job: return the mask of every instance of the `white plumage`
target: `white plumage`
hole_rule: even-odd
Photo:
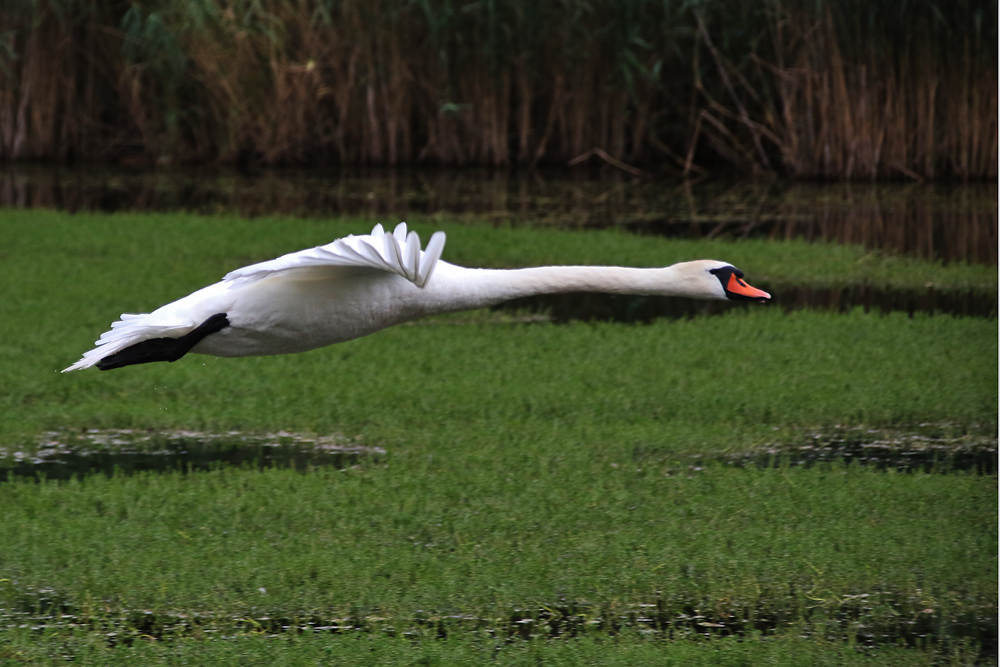
[[[723,262],[700,260],[654,269],[574,266],[498,270],[465,268],[440,260],[445,244],[444,232],[434,232],[425,250],[421,250],[419,238],[401,222],[390,235],[378,224],[369,235],[352,236],[232,271],[220,281],[147,314],[123,314],[83,357],[63,372],[98,366],[101,370],[150,361],[173,361],[189,352],[228,357],[294,353],[356,338],[395,324],[432,314],[483,307],[527,295],[576,291],[662,295],[709,299],[745,299],[767,301],[771,296],[742,282],[742,272]]]
[[[407,232],[406,222],[398,224],[392,234],[386,234],[381,224],[375,226],[370,235],[358,236],[351,235],[326,245],[287,254],[275,259],[251,265],[231,272],[224,276],[223,281],[242,279],[255,280],[276,272],[309,267],[332,266],[368,268],[402,276],[420,288],[425,285],[442,253],[446,235],[442,232],[433,233],[426,250],[421,251],[419,238],[416,232]]]

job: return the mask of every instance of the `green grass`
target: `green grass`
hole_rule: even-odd
[[[424,638],[397,638],[371,634],[349,636],[310,635],[275,638],[244,636],[234,640],[182,640],[166,643],[140,640],[130,646],[108,647],[106,642],[82,633],[47,636],[22,631],[0,638],[0,664],[65,664],[66,656],[72,656],[74,665],[109,667],[116,665],[149,665],[272,666],[316,664],[371,666],[394,665],[419,665],[436,666],[497,664],[528,667],[540,664],[573,667],[592,665],[604,667],[647,665],[651,667],[741,667],[759,664],[780,664],[795,667],[849,667],[870,665],[927,666],[935,664],[931,655],[890,646],[866,651],[837,642],[791,637],[715,640],[711,642],[657,642],[631,633],[612,638],[586,637],[565,641],[537,640],[513,643],[487,636],[462,636],[444,641]],[[975,657],[970,651],[958,649],[953,654],[956,665]]]
[[[0,533],[0,560],[4,565],[3,597],[31,607],[31,591],[48,588],[47,596],[69,603],[81,617],[142,610],[210,613],[223,628],[235,617],[383,617],[403,631],[415,616],[470,615],[499,630],[517,610],[571,603],[587,616],[612,619],[645,603],[659,604],[662,616],[672,619],[691,606],[716,620],[786,618],[790,622],[814,621],[858,611],[857,594],[873,595],[863,616],[867,624],[895,626],[899,615],[916,618],[927,608],[946,626],[987,610],[996,602],[996,485],[993,479],[968,475],[887,474],[856,467],[755,470],[712,465],[697,474],[680,473],[652,460],[639,463],[592,448],[558,452],[542,443],[510,442],[504,451],[399,453],[385,463],[341,471],[325,468],[306,475],[289,470],[241,471],[230,469],[196,475],[150,474],[59,483],[10,482],[0,485],[5,517]]]
[[[775,429],[851,424],[881,426],[953,422],[959,430],[992,433],[998,400],[993,387],[997,357],[996,320],[800,312],[789,314],[765,308],[710,319],[657,322],[647,326],[604,324],[539,325],[482,323],[459,327],[446,321],[388,329],[371,337],[296,356],[226,360],[192,355],[174,364],[152,364],[121,371],[60,374],[55,370],[76,358],[65,331],[47,332],[65,342],[60,355],[45,345],[46,335],[16,340],[20,350],[4,360],[8,383],[1,400],[7,417],[0,429],[6,441],[28,445],[33,433],[58,428],[181,428],[337,432],[395,446],[441,447],[441,439],[462,451],[470,442],[503,444],[506,439],[611,441],[629,450],[637,443],[675,450],[741,448],[771,438]]]
[[[0,274],[6,293],[0,303],[0,363],[10,382],[2,400],[12,417],[0,425],[0,434],[33,433],[42,428],[83,424],[103,426],[144,424],[220,424],[231,406],[237,408],[236,420],[257,428],[267,427],[266,414],[277,406],[255,405],[252,411],[204,391],[207,370],[193,367],[200,360],[214,367],[215,361],[194,357],[172,367],[134,368],[128,374],[61,376],[52,373],[72,363],[121,312],[145,312],[216,280],[235,267],[329,240],[346,233],[367,231],[367,224],[338,221],[215,218],[179,215],[73,215],[49,211],[7,211],[0,213],[0,227],[5,237]],[[335,363],[337,378],[352,375],[365,384],[387,384],[378,400],[385,405],[409,401],[392,395],[395,387],[407,387],[392,376],[396,371],[425,377],[411,392],[451,391],[456,381],[482,388],[469,366],[494,374],[488,381],[521,392],[504,372],[507,340],[529,355],[517,335],[547,345],[540,358],[558,371],[537,368],[541,379],[559,391],[567,390],[559,377],[587,363],[575,338],[610,336],[603,347],[628,359],[616,360],[614,370],[626,384],[638,378],[621,364],[637,362],[651,381],[666,378],[668,396],[705,359],[743,345],[750,365],[770,369],[764,376],[747,375],[749,384],[732,386],[733,393],[757,395],[759,382],[786,382],[785,374],[774,374],[775,364],[795,372],[788,380],[805,386],[791,397],[808,412],[817,412],[811,401],[836,387],[851,392],[867,390],[848,378],[813,392],[812,381],[799,383],[803,362],[823,374],[834,374],[845,365],[864,373],[872,369],[871,359],[852,360],[856,342],[872,334],[878,342],[859,353],[877,355],[895,346],[896,326],[917,327],[907,353],[923,371],[925,384],[952,367],[947,355],[969,357],[971,369],[988,363],[996,348],[987,341],[988,323],[939,319],[897,325],[897,319],[831,320],[849,328],[837,335],[826,335],[827,320],[820,315],[787,318],[777,313],[727,321],[730,333],[712,325],[713,344],[697,344],[706,325],[660,323],[657,328],[575,327],[565,330],[493,330],[411,329],[381,334],[372,342],[344,345],[296,358],[223,362],[216,372],[232,383],[232,368],[248,369],[255,375],[250,384],[298,378],[280,391],[265,395],[286,408],[279,421],[297,428],[325,428],[345,422],[344,402],[367,409],[372,399],[338,381],[318,392],[310,391],[301,374],[327,375]],[[889,273],[899,286],[935,285],[996,290],[996,270],[981,266],[932,264],[906,258],[877,256],[849,246],[796,243],[679,242],[610,232],[562,232],[547,230],[511,230],[422,224],[423,231],[442,226],[450,234],[446,257],[462,264],[496,266],[563,262],[651,265],[701,257],[725,258],[741,266],[755,284],[890,284]],[[920,419],[898,401],[903,414],[890,417],[878,406],[883,390],[873,388],[874,406],[862,400],[850,421],[939,419],[947,412],[920,398],[921,390],[913,386],[888,387],[889,394],[914,393],[913,408],[932,410]],[[984,343],[942,354],[925,355],[918,337],[924,329]],[[129,393],[134,384],[180,377],[197,384],[190,389],[173,381],[147,396],[154,406]],[[955,376],[955,404],[961,406],[968,395],[975,410],[990,398],[970,392],[962,377]],[[367,353],[375,345],[384,356],[415,361],[385,369]],[[661,372],[635,355],[656,354],[671,360]],[[448,407],[467,390],[463,388],[433,401]],[[190,406],[170,404],[178,390],[197,400]],[[754,361],[753,346],[772,350],[772,358]],[[725,387],[700,384],[694,389],[722,396]],[[110,406],[108,393],[129,398]],[[808,421],[826,421],[829,416],[802,415]],[[800,339],[783,340],[789,326]],[[717,374],[706,382],[730,381]],[[496,354],[493,361],[478,356]]]
[[[178,363],[134,367],[125,372],[61,374],[121,312],[145,312],[215,280],[234,267],[365,228],[353,223],[154,215],[96,216],[34,211],[6,211],[0,217],[6,240],[0,278],[8,290],[0,304],[0,364],[6,380],[0,402],[7,417],[0,424],[0,438],[26,447],[41,429],[83,427],[174,427],[343,431],[386,439],[392,431],[483,423],[485,433],[517,431],[525,421],[602,430],[602,437],[700,442],[706,429],[735,447],[747,444],[743,431],[760,432],[782,425],[885,424],[950,421],[995,424],[996,392],[983,390],[996,361],[995,322],[989,320],[810,313],[783,314],[772,307],[705,321],[661,321],[647,327],[577,324],[565,327],[519,325],[480,315],[439,318],[304,355],[236,360],[191,356]],[[776,247],[797,258],[797,275],[813,277],[821,256],[847,267],[870,266],[843,261],[844,247],[832,245],[674,242],[619,234],[451,227],[447,256],[472,265],[528,264],[545,261],[614,262],[639,265],[716,255],[740,262],[752,280],[765,278]],[[975,284],[988,290],[996,270],[969,266],[942,266],[895,258],[922,267],[905,275],[948,283],[957,274],[980,275]],[[468,319],[480,322],[472,326],[453,326]]]
[[[260,662],[374,654],[450,664],[499,652],[499,661],[708,664],[714,659],[799,664],[796,652],[866,661],[842,641],[869,632],[892,637],[920,626],[951,651],[957,636],[978,636],[996,607],[996,476],[895,474],[837,464],[801,469],[688,468],[691,453],[740,452],[794,442],[810,431],[852,426],[913,430],[920,423],[954,434],[996,435],[997,324],[995,319],[810,312],[784,313],[768,306],[712,318],[621,324],[515,324],[489,315],[438,318],[293,357],[220,360],[188,356],[177,363],[60,375],[120,311],[147,310],[218,278],[230,268],[328,240],[358,224],[192,217],[3,212],[0,227],[10,242],[0,250],[0,448],[31,450],[44,430],[82,428],[335,432],[388,452],[342,472],[232,469],[63,482],[0,482],[0,607],[35,618],[45,597],[65,604],[86,625],[72,631],[63,624],[32,646],[25,631],[0,631],[0,659],[45,661],[47,653],[72,652],[83,664],[166,661],[188,652],[231,661],[244,654]],[[447,257],[476,266],[539,261],[620,262],[642,265],[658,254],[718,255],[739,261],[752,279],[773,260],[776,246],[808,273],[810,260],[842,263],[840,246],[678,243],[623,235],[450,227]],[[713,621],[758,620],[778,630],[778,640],[712,641],[708,645],[649,641],[627,633],[656,628],[695,609]],[[267,641],[243,636],[238,643],[191,640],[205,630],[244,636],[265,618],[355,619],[373,633],[365,637]],[[501,644],[482,636],[485,627],[503,636],[522,627],[510,622],[527,615],[544,635],[545,620],[567,613],[595,635],[579,641]],[[140,643],[108,652],[99,632],[145,633],[145,609],[166,643]],[[378,633],[450,628],[450,642],[403,642]],[[977,267],[944,267],[914,262],[915,273],[947,277]],[[930,654],[883,651],[873,658],[922,661]],[[201,628],[181,629],[181,614],[201,614]],[[660,626],[635,620],[656,605]],[[971,282],[995,290],[995,270]],[[629,631],[619,640],[608,633],[617,623]]]

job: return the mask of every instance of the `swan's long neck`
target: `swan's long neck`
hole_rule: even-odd
[[[427,300],[437,306],[431,309],[438,312],[456,311],[486,307],[524,296],[573,292],[588,292],[689,297],[694,298],[718,298],[715,294],[706,292],[705,280],[698,280],[683,264],[662,268],[638,268],[595,266],[557,266],[515,269],[470,269],[439,261],[434,274],[425,288]]]

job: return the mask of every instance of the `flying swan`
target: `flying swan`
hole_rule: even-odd
[[[697,299],[769,301],[770,295],[745,283],[742,272],[723,261],[697,260],[660,268],[637,268],[590,266],[555,266],[514,269],[469,269],[440,260],[446,237],[440,230],[432,235],[424,251],[417,235],[401,222],[391,234],[377,224],[369,235],[348,236],[326,245],[296,252],[230,272],[222,280],[147,314],[123,314],[81,359],[62,372],[97,366],[101,371],[156,361],[175,361],[189,352],[226,357],[297,353],[364,336],[393,325],[434,314],[486,307],[523,296],[570,292],[592,292],[690,297]]]

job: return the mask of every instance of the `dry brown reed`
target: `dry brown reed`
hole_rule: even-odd
[[[845,51],[845,36],[838,31],[829,5],[819,16],[803,10],[786,10],[777,5],[770,17],[771,60],[753,53],[748,57],[753,66],[740,69],[718,55],[703,24],[699,25],[707,48],[713,54],[719,75],[732,95],[733,104],[721,103],[701,87],[706,103],[700,118],[718,152],[729,151],[729,161],[748,170],[769,168],[760,148],[763,140],[779,151],[786,172],[807,179],[844,180],[908,179],[923,181],[943,177],[955,180],[997,178],[997,61],[972,52],[968,37],[960,50],[947,50],[925,33],[906,38],[894,53],[866,45]],[[750,137],[757,148],[756,156],[739,139]],[[864,43],[863,36],[853,35],[855,43]],[[739,90],[728,81],[739,81]]]
[[[95,142],[94,126],[101,123],[107,91],[101,89],[101,44],[96,41],[93,34],[66,30],[67,26],[60,21],[57,9],[44,2],[5,4],[0,15],[0,109],[0,159],[68,158],[72,153],[99,154],[104,147]],[[90,58],[79,57],[83,50],[92,53]]]
[[[321,165],[527,165],[593,161],[688,176],[722,164],[748,172],[773,171],[804,178],[843,179],[913,178],[917,180],[995,178],[997,173],[997,107],[995,19],[992,46],[978,37],[961,45],[928,31],[932,49],[905,37],[869,50],[831,5],[814,12],[795,0],[752,3],[695,3],[695,10],[646,0],[488,3],[439,0],[208,0],[196,3],[168,0],[123,5],[99,0],[8,0],[0,9],[5,31],[0,39],[0,159],[118,160]]]

